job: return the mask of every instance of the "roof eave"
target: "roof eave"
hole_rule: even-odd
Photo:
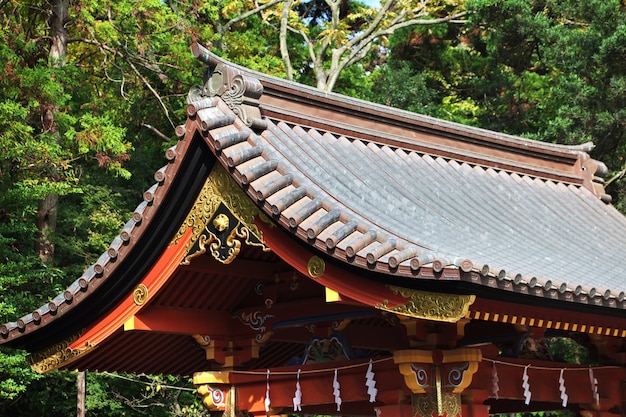
[[[179,210],[192,204],[214,162],[204,141],[197,137],[195,131],[189,131],[184,139],[165,153],[171,163],[156,172],[155,178],[158,182],[144,194],[144,201],[140,203],[132,217],[105,253],[62,293],[43,306],[13,322],[0,326],[0,344],[29,351],[36,351],[75,335],[103,314],[115,307],[135,287],[178,231],[187,211]]]

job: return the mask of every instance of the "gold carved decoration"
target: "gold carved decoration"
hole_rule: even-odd
[[[389,307],[389,303],[387,299],[375,307],[379,309],[415,318],[447,322],[455,323],[466,316],[469,310],[470,305],[475,301],[475,295],[464,295],[436,293],[414,290],[392,286],[388,286],[394,295],[399,295],[408,300],[405,304]]]
[[[217,231],[221,232],[225,230],[229,227],[229,218],[225,214],[221,213],[213,220],[213,224]]]
[[[143,305],[147,300],[148,298],[148,291],[147,287],[143,284],[140,284],[134,289],[133,294],[133,300],[136,305],[139,306]]]
[[[232,262],[238,253],[242,240],[248,244],[261,247],[266,251],[270,250],[264,245],[262,234],[254,222],[256,216],[271,225],[270,219],[262,212],[231,178],[221,165],[216,164],[206,181],[201,191],[174,239],[174,244],[180,239],[188,228],[192,228],[192,237],[187,245],[187,255],[182,264],[188,264],[192,258],[208,251],[221,262],[226,263]],[[220,206],[226,207],[228,213],[217,213]],[[233,228],[226,237],[220,235],[228,232],[229,228]],[[223,250],[217,251],[221,247],[227,248],[227,254]]]
[[[313,256],[308,260],[307,270],[309,275],[313,278],[317,278],[321,277],[324,273],[325,269],[325,263],[323,259],[317,256]]]
[[[416,417],[431,417],[435,416],[458,417],[462,416],[461,399],[460,394],[447,393],[443,393],[439,396],[432,394],[413,394],[411,398],[412,402],[413,416]]]
[[[184,263],[187,264],[189,260],[204,253],[208,250],[214,258],[222,263],[227,264],[231,263],[240,252],[241,242],[239,239],[245,239],[246,242],[249,243],[247,231],[242,228],[235,228],[227,234],[226,239],[221,239],[207,227],[202,235],[201,234],[197,242],[196,251],[192,251],[186,258]],[[220,213],[213,222],[214,226],[219,227],[228,226],[230,222],[226,214]],[[225,221],[222,220],[226,217]]]
[[[35,372],[43,374],[61,367],[75,360],[79,357],[93,348],[94,347],[88,344],[82,349],[73,349],[69,348],[69,345],[79,338],[83,333],[79,333],[63,341],[41,351],[32,354],[28,357],[28,361]]]

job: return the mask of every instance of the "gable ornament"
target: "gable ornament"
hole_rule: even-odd
[[[201,89],[192,89],[189,97],[192,102],[205,97],[220,97],[233,112],[248,126],[256,130],[265,129],[267,125],[262,118],[259,106],[259,99],[263,92],[263,86],[259,80],[246,74],[234,67],[212,59],[207,49],[198,44],[194,44],[192,48],[195,55],[209,66],[204,78],[204,84]]]
[[[233,181],[221,165],[216,164],[209,176],[176,236],[174,241],[178,241],[188,227],[192,229],[192,236],[187,247],[187,255],[181,264],[188,265],[192,258],[207,253],[211,254],[215,259],[222,263],[229,264],[236,258],[240,251],[242,243],[260,247],[265,251],[270,250],[263,242],[262,233],[254,222],[256,217],[271,224],[269,219],[243,192]]]

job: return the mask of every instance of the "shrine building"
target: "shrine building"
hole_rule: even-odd
[[[208,67],[204,84],[189,91],[186,123],[175,129],[180,141],[166,152],[166,161],[130,219],[104,254],[63,292],[33,312],[0,327],[0,345],[28,350],[33,369],[42,373],[57,369],[180,375],[191,377],[206,407],[225,416],[311,414],[386,417],[485,417],[489,414],[567,409],[587,417],[606,417],[626,414],[626,218],[611,205],[602,185],[606,167],[588,155],[593,145],[566,146],[544,143],[431,118],[327,92],[258,73],[221,60],[197,43],[191,50]]]

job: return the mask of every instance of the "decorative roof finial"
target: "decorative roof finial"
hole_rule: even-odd
[[[259,99],[263,92],[263,87],[259,80],[249,75],[234,66],[225,63],[201,45],[194,42],[191,47],[193,55],[209,66],[203,86],[199,92],[197,88],[190,91],[189,98],[190,103],[200,98],[213,97],[220,97],[227,105],[246,125],[259,130],[266,128],[266,123],[262,120],[259,105]]]

